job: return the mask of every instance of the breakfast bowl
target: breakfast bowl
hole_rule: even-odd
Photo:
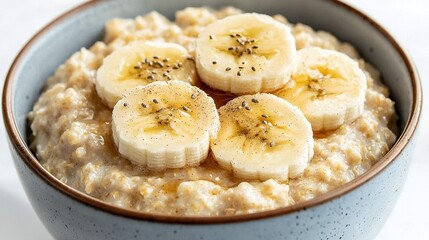
[[[406,178],[416,139],[416,134],[422,106],[422,90],[416,69],[410,58],[391,35],[372,19],[358,10],[340,1],[330,0],[323,1],[297,0],[278,1],[270,0],[262,4],[256,1],[208,1],[184,0],[167,4],[156,1],[123,0],[119,1],[91,1],[72,9],[52,22],[33,37],[24,47],[15,60],[7,76],[3,91],[2,108],[11,151],[17,171],[29,199],[38,216],[53,237],[60,239],[326,239],[373,239],[389,216],[401,191]],[[107,20],[118,17],[131,18],[156,10],[173,20],[175,11],[192,6],[196,7],[205,6],[216,8],[231,6],[239,8],[246,12],[256,12],[270,15],[283,14],[291,23],[300,22],[317,29],[330,32],[341,40],[352,44],[362,57],[381,72],[383,83],[388,86],[398,117],[397,138],[391,149],[367,171],[339,187],[311,199],[279,208],[251,213],[223,216],[177,216],[159,213],[149,213],[121,207],[103,201],[70,187],[45,169],[30,149],[31,134],[28,115],[44,88],[46,79],[54,73],[55,69],[75,52],[103,38],[104,25]]]

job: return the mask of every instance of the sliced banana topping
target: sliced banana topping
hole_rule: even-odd
[[[121,99],[130,89],[157,81],[180,80],[189,83],[194,84],[197,78],[194,60],[189,54],[185,48],[177,44],[161,42],[136,42],[116,50],[112,54],[105,58],[102,65],[97,72],[96,83],[96,89],[98,94],[105,103],[112,108],[120,98]]]
[[[178,168],[197,165],[207,157],[209,149],[209,143],[211,139],[216,137],[219,129],[219,117],[213,99],[208,96],[201,90],[184,82],[175,80],[166,82],[160,81],[143,86],[139,86],[134,89],[116,104],[113,110],[112,123],[113,138],[119,153],[138,165],[146,167],[151,170],[161,170],[169,168]]]
[[[206,27],[197,40],[196,53],[196,62],[199,75],[203,82],[209,86],[216,89],[231,92],[235,94],[244,94],[268,91],[272,91],[279,88],[287,83],[294,68],[294,63],[296,54],[295,41],[289,28],[285,25],[278,22],[269,16],[255,13],[250,13],[227,17],[221,20],[217,21]]]
[[[299,107],[311,124],[314,131],[322,131],[333,130],[339,127],[343,124],[352,122],[362,114],[364,109],[366,87],[367,88],[365,75],[356,62],[344,54],[335,51],[318,48],[308,48],[299,51],[297,56],[298,64],[296,71],[292,77],[293,81],[282,89],[278,90],[274,94],[288,101],[294,105]]]
[[[247,179],[264,180],[271,179],[285,180],[296,177],[303,172],[313,155],[313,136],[310,124],[299,109],[288,102],[271,94],[247,95],[235,98],[219,109],[221,128],[216,139],[211,142],[211,149],[214,157],[220,166],[231,171],[238,177]]]

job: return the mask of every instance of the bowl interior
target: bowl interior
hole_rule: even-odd
[[[174,20],[175,11],[191,6],[211,6],[216,8],[223,6],[234,6],[249,12],[256,12],[270,14],[283,14],[292,22],[301,22],[309,25],[316,29],[328,31],[332,33],[342,41],[349,42],[354,45],[363,57],[381,71],[384,83],[389,86],[400,120],[400,133],[403,132],[412,111],[413,103],[413,84],[410,71],[402,58],[401,53],[385,34],[367,19],[355,13],[351,8],[345,7],[343,3],[334,1],[292,0],[279,1],[275,0],[256,1],[230,0],[209,1],[191,0],[174,1],[167,4],[163,1],[149,0],[125,0],[121,1],[99,1],[77,10],[72,15],[67,15],[60,20],[58,24],[51,25],[47,30],[37,36],[26,49],[15,66],[13,74],[11,108],[20,137],[25,141],[28,137],[27,115],[38,98],[47,78],[53,74],[56,68],[74,53],[83,47],[89,47],[96,41],[102,39],[105,20],[117,17],[124,17],[131,18],[156,10]]]
[[[67,17],[47,31],[36,40],[17,69],[13,86],[13,104],[12,108],[19,131],[23,139],[27,139],[27,115],[40,94],[47,78],[53,74],[56,68],[81,47],[89,47],[96,41],[102,39],[105,20],[117,17],[133,18],[138,15],[143,15],[155,9],[173,20],[175,11],[191,6],[204,6],[219,7],[232,5],[248,12],[256,12],[270,14],[283,14],[292,22],[301,22],[309,25],[316,29],[329,31],[343,41],[349,42],[356,47],[362,56],[381,71],[384,83],[389,86],[400,118],[400,132],[402,132],[410,115],[412,103],[412,83],[407,68],[398,52],[380,31],[350,10],[328,1],[294,0],[281,1],[271,0],[265,0],[263,5],[258,1],[223,0],[215,1],[183,0],[168,4],[163,4],[159,1],[124,0],[101,2],[92,8],[87,8],[71,17]]]

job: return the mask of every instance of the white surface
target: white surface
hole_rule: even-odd
[[[427,202],[429,195],[427,184],[429,183],[429,162],[425,159],[429,154],[428,144],[429,140],[429,110],[426,106],[420,126],[420,137],[407,181],[403,192],[391,216],[377,238],[377,240],[415,239],[413,240],[427,239],[426,231],[429,224],[429,208]],[[371,15],[389,30],[411,54],[417,64],[422,80],[425,94],[429,94],[429,66],[426,61],[429,56],[429,15],[427,11],[429,7],[429,2],[425,0],[366,0],[348,1]],[[40,0],[36,1],[26,0],[10,1],[0,0],[0,31],[2,35],[0,39],[0,81],[1,87],[8,68],[14,57],[27,40],[39,29],[55,17],[83,0]],[[38,219],[28,201],[15,171],[6,141],[3,119],[1,117],[0,124],[0,239],[45,239],[53,239]]]

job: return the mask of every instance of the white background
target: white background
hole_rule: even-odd
[[[428,239],[427,234],[429,223],[429,206],[427,202],[429,197],[429,160],[425,159],[429,154],[429,109],[425,108],[420,124],[420,137],[416,149],[415,155],[404,190],[392,214],[378,236],[376,240],[423,239]],[[425,95],[429,93],[429,1],[425,0],[348,0],[353,4],[376,19],[392,33],[411,54],[418,67],[422,80]],[[83,2],[82,0],[16,0],[12,1],[0,0],[0,81],[1,87],[11,62],[25,42],[39,29],[60,14],[73,6]],[[7,145],[2,117],[0,122],[0,239],[44,239],[52,239],[33,211],[17,177]]]

